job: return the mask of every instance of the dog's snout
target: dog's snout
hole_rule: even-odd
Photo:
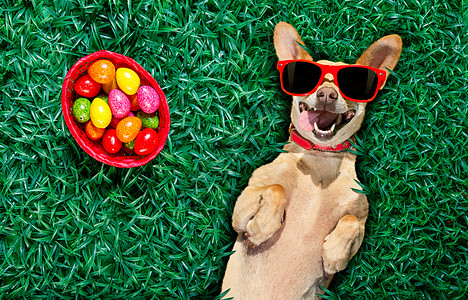
[[[329,104],[333,103],[334,102],[338,99],[338,93],[333,88],[329,87],[321,87],[317,92],[317,100],[325,107]]]

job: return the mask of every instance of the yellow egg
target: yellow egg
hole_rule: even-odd
[[[136,93],[137,92],[140,85],[140,79],[138,75],[132,70],[127,68],[119,68],[116,72],[116,80],[119,87],[124,93],[128,95],[132,95]]]
[[[95,98],[91,104],[90,113],[90,117],[92,122],[95,127],[102,128],[106,128],[110,123],[112,118],[112,114],[110,108],[106,102],[100,98]]]

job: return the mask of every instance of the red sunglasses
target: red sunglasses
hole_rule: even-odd
[[[334,82],[343,97],[348,100],[356,102],[368,102],[374,99],[385,80],[386,76],[386,72],[380,69],[372,67],[359,65],[326,65],[307,60],[295,59],[297,60],[285,60],[279,61],[277,67],[280,73],[281,86],[284,92],[290,95],[297,96],[305,96],[314,93],[319,86],[323,81],[326,74],[332,74],[334,78]]]

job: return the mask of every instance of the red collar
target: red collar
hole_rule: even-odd
[[[335,146],[322,146],[315,144],[314,144],[310,141],[306,139],[298,133],[293,124],[291,124],[289,131],[292,140],[301,147],[307,150],[332,151],[330,152],[342,152],[346,151],[351,148],[352,148],[352,143],[351,145],[350,141],[356,142],[354,136],[345,142],[341,144],[339,144]]]

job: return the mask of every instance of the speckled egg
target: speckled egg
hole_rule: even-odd
[[[150,114],[140,111],[136,116],[142,120],[142,127],[144,128],[148,128],[157,129],[159,125],[159,119],[157,113]]]
[[[125,118],[119,122],[116,128],[116,132],[118,139],[124,143],[127,143],[135,139],[138,134],[140,131],[142,124],[141,120],[139,118],[135,117],[128,117],[126,118]]]
[[[142,110],[146,113],[150,114],[156,112],[156,111],[159,107],[160,103],[160,97],[156,90],[149,86],[141,86],[138,90],[138,103],[141,109]]]
[[[101,84],[105,84],[109,83],[114,79],[115,75],[115,68],[113,64],[108,60],[103,59],[96,61],[91,64],[91,65],[88,69],[88,73],[92,79]]]
[[[84,123],[88,121],[90,118],[90,113],[91,103],[88,99],[84,98],[79,98],[75,100],[75,101],[72,108],[72,112],[75,120],[80,123]]]
[[[130,102],[126,94],[119,90],[115,89],[110,91],[109,96],[109,106],[111,110],[112,114],[115,118],[121,118],[125,117],[129,114],[130,110],[131,107]]]
[[[95,98],[91,104],[90,113],[91,120],[95,126],[99,128],[103,128],[107,127],[110,123],[111,122],[112,114],[110,109],[107,103],[103,100],[99,98]]]
[[[135,152],[134,151],[135,140],[133,140],[127,143],[123,143],[123,146],[122,147],[125,151],[126,152],[130,154]]]
[[[136,93],[137,93],[138,89],[140,86],[140,79],[136,72],[128,68],[119,68],[116,72],[116,78],[117,84],[122,91],[128,95],[132,95]]]
[[[104,93],[100,92],[102,93],[99,93],[96,97],[101,99],[104,100],[108,105],[108,94]]]

